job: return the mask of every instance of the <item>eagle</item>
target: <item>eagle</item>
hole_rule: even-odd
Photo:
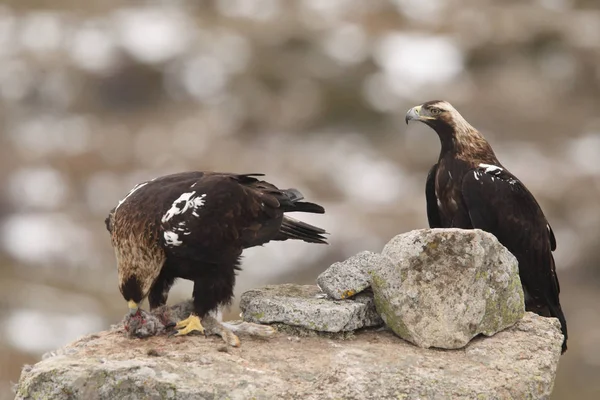
[[[520,277],[524,292],[526,309],[546,317],[556,317],[560,322],[563,335],[562,354],[567,350],[567,323],[559,301],[560,288],[552,252],[556,249],[556,240],[552,229],[534,196],[517,177],[508,171],[499,161],[490,145],[479,131],[469,124],[453,106],[445,101],[430,101],[412,108],[406,113],[406,123],[420,121],[432,128],[437,134],[441,143],[441,151],[437,162],[429,171],[425,187],[427,216],[430,228],[447,228],[480,229],[493,234],[518,260]]]
[[[139,303],[147,297],[151,311],[166,304],[169,291],[175,280],[179,278],[193,281],[193,312],[175,325],[176,335],[186,335],[195,331],[205,334],[202,320],[229,304],[233,296],[236,271],[240,269],[240,257],[244,249],[265,244],[270,241],[301,240],[309,243],[326,244],[326,231],[288,216],[287,212],[325,213],[323,206],[303,201],[303,195],[296,189],[279,189],[275,185],[259,179],[265,174],[242,174],[192,171],[159,177],[136,185],[110,212],[105,221],[117,261],[119,289],[129,308],[129,316],[140,314]],[[232,346],[239,346],[239,339],[231,332],[221,327],[216,333]]]

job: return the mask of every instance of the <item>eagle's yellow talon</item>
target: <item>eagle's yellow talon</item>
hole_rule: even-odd
[[[175,329],[179,329],[175,335],[176,336],[180,336],[187,335],[193,331],[197,331],[203,334],[205,333],[204,328],[201,323],[200,318],[196,315],[192,314],[187,318],[180,321],[175,325]]]

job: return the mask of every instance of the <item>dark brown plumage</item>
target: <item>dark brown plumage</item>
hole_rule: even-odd
[[[423,122],[435,130],[441,142],[441,151],[438,161],[429,172],[426,183],[427,212],[430,228],[445,228],[482,229],[495,235],[498,239],[518,260],[520,276],[525,294],[526,309],[546,317],[555,317],[559,319],[564,337],[563,352],[567,350],[567,325],[559,300],[560,289],[552,253],[556,248],[556,241],[552,230],[535,198],[524,185],[499,162],[490,145],[480,133],[474,128],[446,101],[431,101],[410,109],[406,116],[406,122],[413,120]]]
[[[233,295],[235,275],[243,249],[264,244],[272,240],[298,239],[311,243],[326,243],[324,230],[283,215],[288,212],[325,213],[320,205],[303,201],[302,193],[294,189],[282,190],[267,182],[256,179],[263,174],[237,174],[206,172],[186,172],[162,177],[137,185],[110,213],[105,222],[110,233],[118,264],[119,286],[122,295],[128,302],[132,313],[137,312],[139,303],[148,296],[151,309],[164,305],[171,287],[177,278],[193,280],[194,313],[201,319],[209,312],[229,303]],[[190,326],[178,332],[186,334],[193,330],[203,330],[198,320],[192,323],[186,320],[179,327]]]

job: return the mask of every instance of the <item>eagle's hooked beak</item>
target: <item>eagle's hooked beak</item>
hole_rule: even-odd
[[[132,315],[136,314],[139,308],[138,303],[134,302],[133,300],[129,300],[128,303],[129,313]]]
[[[420,120],[421,117],[420,114],[422,106],[421,105],[410,108],[406,114],[405,121],[407,125],[411,120]]]

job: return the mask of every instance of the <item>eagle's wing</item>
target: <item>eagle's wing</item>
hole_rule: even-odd
[[[295,190],[280,190],[270,183],[256,179],[259,174],[207,174],[197,179],[183,179],[178,182],[172,182],[163,189],[171,192],[157,195],[164,196],[159,224],[162,231],[162,242],[169,253],[185,258],[211,261],[225,257],[238,257],[242,249],[263,244],[271,240],[285,240],[280,231],[284,220],[283,212],[290,211],[323,212],[322,207],[301,201],[301,195]],[[295,231],[297,237],[301,232]]]
[[[167,253],[182,259],[214,263],[236,259],[241,253],[240,239],[244,229],[259,224],[258,217],[261,207],[260,200],[244,189],[244,185],[236,179],[237,175],[211,173],[198,176],[184,174],[158,179],[148,185],[149,189],[155,189],[158,206],[156,218],[159,229],[159,239]],[[249,176],[239,176],[240,180],[257,181]]]
[[[555,236],[553,231],[549,223],[548,223],[547,227],[548,227],[550,239],[551,249],[551,251],[555,251],[557,246]]]
[[[438,164],[434,164],[430,170],[427,177],[425,192],[426,190],[427,213],[428,220],[430,228],[443,228],[439,212],[438,203],[437,197],[435,191],[435,178],[437,170]]]
[[[298,212],[317,213],[321,214],[325,212],[323,207],[315,203],[305,202],[302,193],[295,189],[280,189],[267,181],[247,182],[244,186],[246,191],[261,201],[261,211],[271,218],[257,229],[246,230],[244,240],[244,248],[260,245],[272,240],[282,241],[290,239],[302,240],[311,243],[327,244],[326,239],[323,235],[327,234],[325,230],[284,215],[287,212]]]
[[[534,197],[516,177],[504,169],[492,166],[469,171],[463,178],[462,193],[473,227],[492,233],[519,261],[520,278],[534,306],[547,306],[550,314],[560,319],[562,324],[566,325],[559,301],[559,287],[552,250],[556,246],[553,233],[540,207]]]

